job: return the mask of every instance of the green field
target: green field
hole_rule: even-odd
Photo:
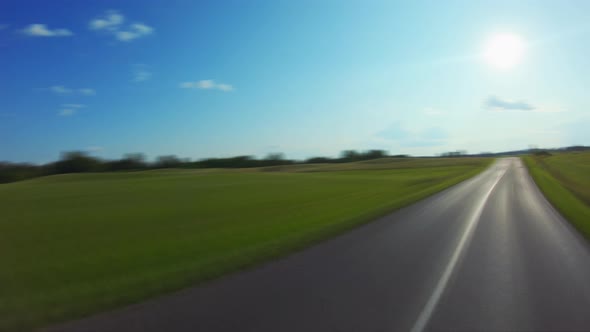
[[[524,158],[529,170],[535,181],[549,201],[583,234],[590,239],[590,152],[573,152],[571,153],[561,153],[549,156],[528,156]]]
[[[287,253],[425,197],[476,174],[490,163],[490,159],[463,158],[441,159],[386,159],[346,164],[285,166],[242,170],[165,170],[136,172],[58,175],[15,183],[0,185],[0,262],[0,330],[11,331],[26,330],[134,302],[177,289]]]

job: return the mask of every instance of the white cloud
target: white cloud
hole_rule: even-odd
[[[57,94],[70,94],[73,92],[72,89],[67,88],[63,86],[53,86],[49,88],[51,91]]]
[[[202,80],[197,82],[196,83],[196,87],[202,89],[211,89],[215,87],[216,86],[215,83],[211,80]]]
[[[150,79],[152,75],[152,73],[151,72],[147,70],[147,66],[140,64],[134,66],[134,70],[133,74],[134,76],[132,80],[134,82],[142,82]]]
[[[151,27],[142,23],[135,23],[124,26],[125,17],[116,11],[106,11],[105,14],[89,22],[89,28],[92,30],[103,30],[113,35],[117,40],[124,41],[130,41],[150,34],[155,30]]]
[[[97,92],[93,89],[89,88],[77,88],[79,89],[70,88],[60,85],[55,85],[57,86],[52,86],[48,88],[51,91],[57,94],[62,95],[68,95],[75,94],[87,96],[95,95],[96,93]]]
[[[131,25],[131,29],[135,31],[137,33],[143,35],[151,34],[153,32],[153,28],[144,24],[140,23],[136,23]]]
[[[45,24],[31,24],[21,31],[27,35],[37,37],[60,37],[71,36],[74,34],[70,30],[66,29],[56,29],[52,30],[48,28]]]
[[[234,89],[232,85],[223,83],[216,83],[215,81],[211,80],[199,80],[201,81],[191,82],[184,82],[180,84],[181,89],[182,88],[186,88],[207,89],[213,89],[220,90],[226,92],[233,91]]]
[[[133,33],[128,31],[119,31],[115,33],[115,35],[118,40],[125,41],[129,41],[134,39],[137,38],[136,34]]]
[[[224,91],[232,91],[233,89],[233,87],[231,85],[227,84],[217,84],[217,89]]]
[[[117,39],[123,41],[128,41],[144,36],[148,35],[152,33],[154,29],[144,24],[138,23],[132,25],[125,31],[119,31],[115,34]]]
[[[123,24],[125,19],[124,16],[115,11],[107,11],[104,15],[89,22],[89,28],[93,30],[109,30],[113,31],[118,29],[121,24]]]

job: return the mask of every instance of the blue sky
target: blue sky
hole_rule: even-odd
[[[336,156],[342,149],[384,149],[394,154],[432,155],[461,148],[470,152],[497,151],[527,148],[531,143],[545,148],[590,143],[590,104],[586,88],[590,85],[590,1],[401,1],[5,1],[0,2],[0,160],[41,163],[57,159],[62,151],[83,150],[103,158],[117,158],[127,152],[143,152],[151,158],[168,153],[193,159],[250,154],[261,157],[270,152],[282,152],[292,159],[321,155]],[[484,60],[482,54],[488,40],[502,33],[519,37],[526,48],[518,63],[510,68],[497,68]]]

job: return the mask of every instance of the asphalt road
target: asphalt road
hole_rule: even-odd
[[[552,208],[539,191],[518,158],[501,159],[482,174],[427,199],[321,244],[258,268],[228,276],[206,284],[136,305],[55,327],[52,331],[385,331],[436,331],[440,330],[491,331],[590,331],[590,245]]]

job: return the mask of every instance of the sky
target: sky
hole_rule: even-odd
[[[590,144],[590,103],[587,90],[590,85],[590,1],[332,1],[328,0],[274,1],[52,1],[4,0],[0,2],[0,161],[44,163],[58,159],[63,151],[79,150],[106,159],[120,158],[125,153],[141,152],[151,158],[170,154],[193,159],[247,155],[262,157],[271,152],[282,152],[289,158],[301,159],[314,156],[336,156],[344,149],[383,149],[392,154],[433,155],[462,149],[472,153],[525,149],[530,146],[553,147]],[[500,54],[489,57],[489,49],[499,35],[518,40],[518,56],[507,66],[497,65],[510,45],[500,44]]]

